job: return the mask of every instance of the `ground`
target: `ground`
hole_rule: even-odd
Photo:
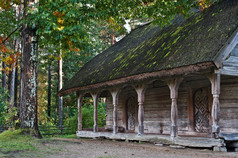
[[[60,157],[64,158],[192,158],[205,158],[203,157],[210,158],[233,158],[238,157],[238,153],[232,152],[224,153],[218,152],[214,152],[210,150],[206,149],[191,149],[187,148],[183,149],[176,149],[166,146],[161,147],[159,146],[155,146],[154,144],[146,143],[115,141],[100,139],[79,139],[57,138],[39,140],[40,142],[37,150],[31,151],[19,151],[0,153],[0,157],[17,157],[15,158],[33,157],[56,158]]]

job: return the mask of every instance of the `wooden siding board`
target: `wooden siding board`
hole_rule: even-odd
[[[222,78],[221,88],[220,101],[220,117],[219,124],[222,132],[237,133],[238,131],[238,89],[238,77],[232,77],[230,78]]]
[[[232,57],[233,56],[237,56],[238,58],[238,43],[232,51],[231,52]]]
[[[238,44],[236,44],[236,45],[230,53],[230,56],[223,62],[223,66],[221,70],[220,71],[221,74],[228,75],[238,76]]]

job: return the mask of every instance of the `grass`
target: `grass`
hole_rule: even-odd
[[[52,138],[59,138],[77,138],[76,134],[68,135],[59,135],[56,137],[52,137],[40,139],[38,139],[29,135],[23,134],[23,130],[7,130],[0,134],[0,157],[13,157],[17,155],[17,156],[30,157],[34,155],[34,157],[44,157],[47,155],[57,153],[62,151],[63,147],[61,143],[56,143],[54,139],[53,141]],[[53,144],[49,146],[44,145],[47,143]]]
[[[20,151],[29,150],[33,151],[37,149],[37,147],[39,144],[39,142],[37,138],[33,138],[32,136],[24,135],[22,134],[22,130],[7,130],[0,134],[0,146],[1,152],[5,153],[9,152],[13,152]]]
[[[67,138],[75,139],[79,138],[75,135],[77,134],[73,134],[69,135],[59,135],[55,138]]]

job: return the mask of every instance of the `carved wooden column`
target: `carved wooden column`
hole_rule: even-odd
[[[139,86],[135,86],[135,89],[137,93],[138,97],[138,135],[140,135],[144,134],[144,110],[143,106],[144,102],[144,96],[146,88],[146,86],[144,85],[137,85]]]
[[[113,134],[116,134],[117,132],[118,125],[117,124],[117,113],[118,99],[119,91],[118,90],[115,90],[111,91],[111,93],[113,101],[113,108],[114,106],[113,111]]]
[[[208,77],[211,83],[211,87],[213,98],[212,110],[211,114],[212,118],[212,132],[214,135],[216,137],[220,130],[218,123],[219,119],[220,107],[219,99],[220,91],[220,73],[216,73],[218,74],[213,74],[209,76]]]
[[[97,125],[98,119],[98,108],[97,110],[98,102],[98,97],[97,93],[93,93],[90,95],[92,95],[94,106],[94,123],[93,132],[98,132],[98,123]]]
[[[177,119],[178,113],[177,104],[178,92],[179,86],[183,79],[181,78],[173,78],[175,79],[167,80],[167,83],[170,89],[170,96],[172,101],[171,106],[171,130],[170,134],[172,138],[177,136],[178,134]]]
[[[78,131],[81,131],[82,129],[82,114],[81,110],[82,106],[82,98],[83,96],[79,94],[77,94],[77,98],[78,110]]]

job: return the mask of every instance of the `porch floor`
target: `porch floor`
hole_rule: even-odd
[[[168,145],[179,145],[187,147],[209,148],[216,147],[221,147],[225,146],[224,140],[222,139],[209,138],[201,137],[194,137],[188,136],[190,137],[182,136],[178,136],[172,139],[171,138],[170,136],[166,135],[161,135],[147,134],[139,135],[135,133],[120,133],[114,134],[110,132],[97,132],[95,133],[91,131],[76,131],[77,137],[88,138],[103,138],[115,140],[135,141],[147,142],[151,142],[156,143]]]

